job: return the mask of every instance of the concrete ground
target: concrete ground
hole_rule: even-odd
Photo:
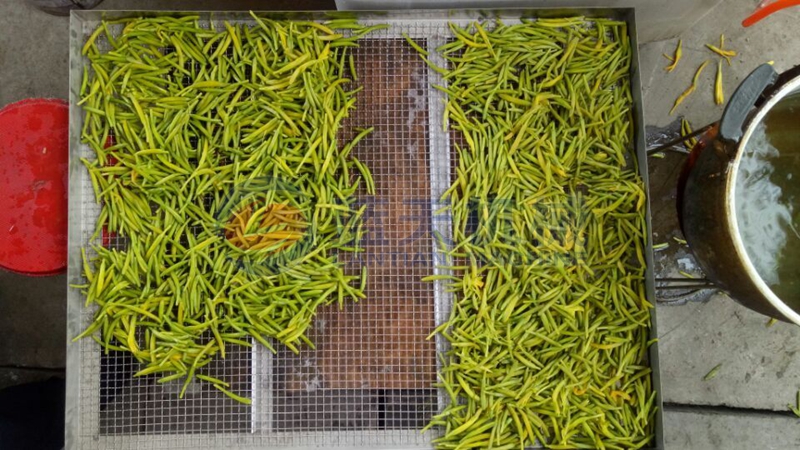
[[[782,323],[766,328],[767,318],[747,310],[720,294],[705,301],[674,305],[659,304],[657,310],[667,449],[779,449],[800,448],[800,419],[789,413],[786,404],[794,402],[800,382],[800,327]],[[663,71],[668,62],[660,54],[673,52],[677,39],[646,43],[641,46],[641,65],[647,125],[664,126],[682,114],[696,127],[719,119],[723,107],[713,104],[713,81],[717,57],[703,47],[705,43],[717,43],[721,33],[726,34],[726,47],[739,51],[731,67],[724,66],[725,91],[729,95],[747,73],[761,63],[772,59],[780,72],[800,62],[800,36],[795,31],[800,15],[800,8],[779,13],[746,30],[738,23],[755,8],[757,0],[726,0],[719,3],[704,18],[682,34],[684,58],[673,73]],[[0,272],[0,387],[56,376],[63,376],[65,348],[65,277],[31,278]],[[67,18],[45,15],[21,0],[0,0],[0,106],[28,97],[67,97]],[[257,8],[257,2],[242,2],[168,1],[171,9]],[[675,98],[689,85],[695,69],[706,59],[713,61],[700,78],[697,91],[671,116],[667,115]],[[162,1],[106,0],[105,9],[133,9],[156,8]],[[269,8],[331,9],[334,2],[296,1],[271,3]],[[722,364],[718,376],[705,382],[702,377],[715,365]],[[674,160],[651,160],[651,164],[675,164]],[[675,191],[662,190],[668,203]]]

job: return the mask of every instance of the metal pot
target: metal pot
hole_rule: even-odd
[[[735,193],[737,174],[744,150],[754,131],[769,110],[789,94],[800,92],[800,65],[780,75],[767,63],[753,71],[734,92],[720,120],[699,141],[688,157],[679,186],[678,206],[682,230],[693,253],[709,279],[744,306],[771,317],[800,324],[800,314],[790,307],[773,292],[758,273],[746,251],[736,218]]]

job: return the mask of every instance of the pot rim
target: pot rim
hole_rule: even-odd
[[[728,226],[735,250],[743,264],[747,274],[760,292],[770,303],[776,309],[788,319],[794,323],[800,325],[800,314],[784,303],[769,287],[758,273],[747,253],[740,235],[736,213],[735,192],[738,171],[744,150],[756,127],[773,107],[790,93],[797,91],[800,92],[800,75],[788,81],[774,92],[755,113],[748,122],[744,133],[737,146],[737,151],[730,170],[732,171],[726,186],[726,214],[729,219]]]

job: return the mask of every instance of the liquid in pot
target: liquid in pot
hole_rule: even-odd
[[[776,104],[756,127],[745,147],[738,171],[735,192],[736,219],[747,254],[760,276],[779,298],[794,310],[800,312],[800,131],[800,93],[793,93]]]

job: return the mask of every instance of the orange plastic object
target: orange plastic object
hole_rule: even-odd
[[[770,15],[780,10],[793,6],[800,5],[800,0],[777,0],[759,8],[742,22],[742,27],[748,27],[756,23]]]

